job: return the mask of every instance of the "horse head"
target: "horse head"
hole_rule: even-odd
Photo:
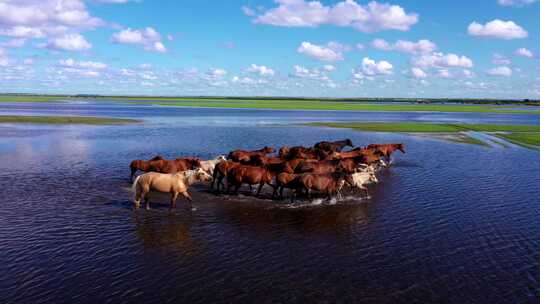
[[[353,143],[352,143],[351,139],[346,139],[345,142],[346,146],[348,146],[353,147]]]
[[[397,149],[401,151],[402,153],[406,153],[405,150],[405,145],[402,143],[398,144],[395,145]]]
[[[199,168],[195,170],[195,176],[197,180],[201,181],[205,181],[209,182],[213,180],[212,176],[207,173],[207,172],[200,168]]]
[[[227,159],[224,155],[220,155],[216,157],[215,160],[218,161],[226,161]]]

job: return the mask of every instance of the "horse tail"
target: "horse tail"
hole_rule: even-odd
[[[132,185],[131,189],[133,193],[136,193],[138,182],[140,178],[143,175],[139,175],[139,177],[138,175]]]

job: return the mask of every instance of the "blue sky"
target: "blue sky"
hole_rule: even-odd
[[[474,97],[497,98],[540,98],[540,1],[531,0],[425,1],[404,0],[387,2],[348,0],[339,1],[275,0],[179,1],[137,0],[0,0],[0,92],[125,94],[130,95],[241,95],[351,97]]]

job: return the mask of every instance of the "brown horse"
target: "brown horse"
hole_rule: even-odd
[[[313,161],[307,161],[302,163],[296,167],[295,173],[310,173],[321,174],[330,173],[334,172],[339,171],[350,173],[356,172],[358,165],[363,161],[358,158],[348,158],[346,159],[341,159]]]
[[[341,152],[344,147],[348,146],[353,147],[353,142],[349,139],[345,139],[345,140],[329,142],[330,141],[325,141],[319,142],[314,145],[314,148],[326,151],[339,152]]]
[[[227,188],[227,192],[229,192],[231,187],[235,186],[234,193],[238,193],[238,191],[242,184],[247,184],[251,186],[256,184],[260,184],[259,185],[256,195],[258,197],[265,183],[271,186],[273,186],[271,183],[273,175],[269,169],[265,167],[260,167],[243,165],[239,165],[232,168],[228,174],[227,179],[228,183]]]
[[[137,171],[149,172],[151,163],[156,161],[163,160],[165,159],[161,156],[159,155],[154,157],[147,161],[145,160],[134,160],[130,163],[130,167],[131,173],[130,180],[132,181],[134,176]]]
[[[168,174],[190,170],[192,170],[201,167],[201,161],[199,158],[191,157],[184,158],[178,158],[174,160],[159,160],[151,162],[149,167],[149,171]]]
[[[394,152],[398,150],[402,152],[403,153],[405,153],[405,146],[402,142],[397,144],[371,144],[366,147],[366,149],[373,151],[373,152],[381,154],[385,158],[388,165],[391,161],[391,156]]]
[[[137,177],[132,187],[135,194],[134,201],[135,208],[139,208],[141,199],[144,198],[146,209],[149,209],[149,201],[148,196],[150,191],[153,190],[160,192],[171,193],[170,209],[175,208],[177,198],[179,194],[183,195],[192,204],[192,199],[188,192],[188,187],[192,184],[199,181],[209,181],[213,178],[200,168],[199,169],[186,171],[173,174],[165,174],[153,172],[143,174]]]
[[[252,151],[240,150],[236,150],[232,151],[229,153],[227,158],[236,162],[246,161],[250,161],[251,157],[255,155],[266,156],[266,155],[274,152],[274,148],[265,146],[264,148],[257,150]]]
[[[352,176],[342,172],[333,172],[335,173],[319,174],[315,174],[309,173],[303,174],[298,177],[298,183],[297,187],[295,191],[291,197],[291,203],[295,203],[294,202],[295,197],[300,191],[305,190],[308,196],[308,199],[311,199],[311,195],[310,191],[316,191],[326,193],[330,200],[335,193],[340,199],[341,195],[341,190],[346,183],[351,184],[353,183]]]
[[[294,174],[283,172],[276,176],[276,182],[272,196],[274,199],[278,192],[279,191],[280,198],[283,199],[283,192],[284,188],[295,189],[299,187],[298,181],[300,176],[299,174]]]
[[[299,158],[302,159],[325,160],[330,159],[334,159],[336,155],[333,151],[326,151],[316,148],[309,148],[298,146],[297,147],[293,147],[289,149],[287,154],[284,154],[287,160],[295,159]]]
[[[213,176],[213,180],[211,184],[211,189],[214,189],[214,184],[216,187],[216,191],[219,192],[221,185],[225,190],[225,186],[223,183],[223,179],[227,177],[232,169],[235,167],[240,166],[240,163],[235,162],[231,161],[223,161],[218,163],[215,167]]]

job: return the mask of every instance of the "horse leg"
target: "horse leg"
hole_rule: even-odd
[[[231,187],[232,189],[233,184],[229,182],[227,182],[227,186],[226,193],[229,194],[230,192]]]
[[[188,200],[190,209],[193,209],[193,200],[189,193],[186,191],[182,193],[181,194]]]
[[[149,210],[150,209],[149,198],[149,191],[145,191],[143,190],[144,203],[145,205],[146,210]]]
[[[291,204],[295,204],[294,203],[298,189],[293,189],[291,192]]]
[[[308,200],[311,200],[311,193],[309,188],[305,187],[305,189]]]
[[[264,182],[261,182],[258,188],[256,195],[256,197],[259,197],[261,191],[264,185]]]
[[[253,189],[252,190],[252,186],[253,185],[249,184],[249,188],[251,193]]]
[[[212,174],[212,178],[213,177],[211,182],[210,185],[210,189],[213,190],[214,188],[214,186],[216,179],[217,176],[214,174],[218,171],[214,171]]]
[[[141,190],[137,186],[136,193],[134,199],[134,208],[136,209],[140,208],[141,194]]]
[[[366,198],[367,198],[371,197],[369,196],[369,192],[367,187],[364,188],[364,189],[366,193]]]
[[[283,199],[284,198],[283,194],[284,188],[284,186],[281,186],[279,192],[280,190],[280,198]]]
[[[178,193],[176,192],[171,192],[171,198],[170,207],[169,209],[171,210],[175,208],[176,208],[176,202],[178,195]]]

